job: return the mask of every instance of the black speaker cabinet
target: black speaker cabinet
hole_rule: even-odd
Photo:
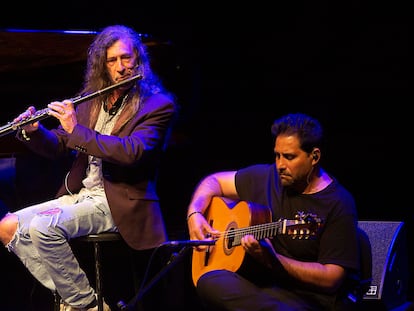
[[[407,240],[404,222],[384,221],[359,221],[358,226],[367,233],[371,244],[372,252],[372,282],[370,288],[365,294],[363,298],[364,303],[375,306],[377,310],[388,310],[400,306],[406,302],[407,296],[409,274],[408,271],[408,263]]]

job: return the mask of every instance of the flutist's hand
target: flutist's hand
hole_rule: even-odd
[[[36,109],[32,106],[31,105],[28,109],[13,120],[14,123],[18,123],[31,117],[36,113]],[[33,123],[29,123],[26,125],[22,126],[22,128],[25,132],[29,133],[34,131],[38,129],[39,123],[40,122],[35,122]]]
[[[65,100],[61,102],[57,101],[49,103],[48,108],[50,109],[49,114],[59,120],[63,128],[66,132],[71,133],[76,125],[77,125],[77,121],[76,114],[72,100]]]

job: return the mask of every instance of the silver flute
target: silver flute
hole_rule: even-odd
[[[25,125],[33,123],[44,119],[50,117],[49,113],[50,109],[46,108],[37,111],[32,115],[28,118],[25,119],[18,122],[9,122],[5,125],[0,128],[0,137],[15,131]],[[104,94],[124,85],[128,84],[134,81],[142,78],[142,74],[138,74],[118,83],[112,85],[105,88],[89,94],[81,96],[76,97],[71,99],[74,105],[76,105],[80,103],[91,99]]]

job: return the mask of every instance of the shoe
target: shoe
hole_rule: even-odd
[[[79,308],[73,307],[63,302],[63,303],[60,304],[60,311],[98,311],[98,306],[97,306],[90,308]],[[104,301],[103,304],[103,310],[106,311],[111,311],[110,307]]]

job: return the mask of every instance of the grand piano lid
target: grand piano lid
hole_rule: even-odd
[[[28,29],[0,29],[0,73],[33,69],[48,66],[62,65],[86,60],[87,50],[93,39],[98,32],[93,30],[50,30]],[[143,41],[148,46],[163,44],[158,40],[154,40],[150,35],[139,33]]]
[[[24,70],[29,70],[41,67],[59,65],[81,61],[86,58],[86,50],[96,33],[92,31],[38,30],[22,29],[6,29],[0,31],[0,44],[2,47],[0,50],[0,73]]]

